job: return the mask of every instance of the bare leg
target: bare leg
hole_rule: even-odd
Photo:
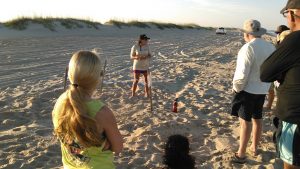
[[[240,118],[239,117],[240,123],[240,144],[239,149],[237,153],[238,157],[242,158],[245,157],[245,156],[247,145],[251,135],[252,125],[251,127],[251,122],[248,122]]]
[[[300,167],[294,166],[291,165],[284,162],[284,169],[300,169]]]
[[[143,74],[145,81],[145,96],[148,97],[149,97],[149,91],[148,80],[147,75],[148,77],[148,73],[143,73]]]
[[[267,99],[268,97],[268,103],[266,107],[266,108],[271,109],[272,107],[273,102],[275,97],[275,93],[273,88],[269,90],[269,93]]]
[[[132,87],[132,97],[135,96],[136,91],[138,82],[139,82],[140,73],[134,73],[134,79]]]
[[[253,125],[252,133],[253,132],[252,144],[250,148],[253,153],[256,154],[257,154],[257,150],[259,143],[261,139],[262,131],[262,120],[260,119],[252,119]]]

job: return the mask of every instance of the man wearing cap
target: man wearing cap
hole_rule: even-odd
[[[289,32],[289,28],[285,25],[282,25],[278,26],[276,31],[274,32],[278,35],[277,36],[276,46],[278,46],[284,38]],[[271,110],[272,108],[273,102],[275,98],[275,90],[274,86],[275,87],[273,83],[272,83],[270,88],[269,91],[268,96],[268,100],[267,104],[265,108],[268,110]]]
[[[236,70],[234,75],[233,84],[233,90],[235,94],[232,104],[232,108],[231,115],[239,117],[240,125],[240,144],[238,152],[235,153],[233,157],[232,162],[239,163],[246,163],[246,151],[247,145],[251,135],[252,127],[253,122],[253,133],[252,144],[250,148],[251,154],[256,155],[257,153],[257,148],[261,137],[262,127],[262,114],[265,97],[268,92],[271,83],[265,83],[261,82],[260,77],[260,66],[276,48],[270,43],[262,39],[261,36],[266,33],[266,29],[262,28],[260,22],[256,20],[246,20],[243,27],[244,38],[247,43],[241,48],[238,54]]]
[[[281,121],[277,132],[277,141],[276,139],[278,153],[279,157],[284,161],[284,168],[289,169],[300,168],[300,127],[299,129],[300,121],[300,0],[289,0],[285,8],[281,12],[287,19],[291,32],[282,42],[274,53],[265,61],[261,67],[261,81],[268,82],[279,81],[280,85],[277,91],[278,96],[277,107],[275,113],[280,120]]]

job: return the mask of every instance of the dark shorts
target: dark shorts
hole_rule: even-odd
[[[265,96],[267,95],[257,94],[253,94],[243,91],[240,92],[235,94],[235,95],[232,102],[232,106],[231,115],[239,117],[245,120],[246,121],[251,122],[252,118],[255,119],[262,119],[263,106],[265,101]]]
[[[134,73],[144,74],[147,73],[147,70],[133,70]]]
[[[299,147],[300,141],[300,132],[299,125],[286,122],[282,121],[279,126],[278,130],[276,134],[277,138],[276,139],[277,147],[277,152],[279,156],[279,158],[283,160],[285,163],[296,166],[300,166],[300,145]]]

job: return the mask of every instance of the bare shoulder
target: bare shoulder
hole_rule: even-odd
[[[131,49],[134,50],[136,50],[137,46],[136,44],[134,45],[133,45]]]
[[[113,121],[115,118],[113,112],[106,106],[105,106],[100,110],[98,111],[95,117],[96,119],[96,121],[100,121],[103,125],[103,123],[107,123]]]
[[[54,110],[57,110],[61,109],[61,105],[62,107],[65,103],[67,99],[67,95],[65,91],[64,93],[60,95],[58,99],[57,98],[56,102],[54,106]],[[58,112],[55,111],[51,112],[53,113],[57,113],[59,112],[57,111]]]

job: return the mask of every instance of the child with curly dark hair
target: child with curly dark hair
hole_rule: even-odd
[[[189,155],[189,150],[190,150],[189,146],[189,142],[187,138],[181,135],[173,135],[169,137],[165,147],[165,153],[163,157],[164,158],[163,161],[166,166],[166,169],[194,169],[195,167],[195,159],[193,156]]]

